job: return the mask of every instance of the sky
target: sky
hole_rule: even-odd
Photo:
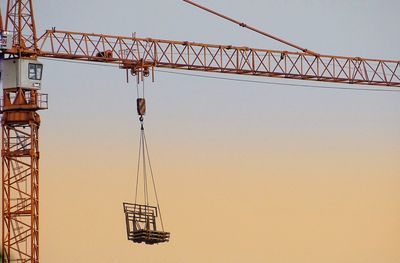
[[[151,246],[133,244],[126,239],[122,202],[133,202],[139,137],[139,125],[136,113],[136,88],[132,80],[127,85],[124,72],[114,67],[43,60],[44,70],[42,92],[49,94],[49,110],[41,112],[40,237],[40,257],[42,262],[75,263],[100,262],[113,263],[128,262],[177,263],[229,262],[314,263],[400,263],[400,191],[400,90],[395,88],[393,92],[318,88],[314,86],[364,89],[369,87],[338,85],[257,77],[228,76],[249,82],[225,80],[174,74],[186,71],[156,71],[155,82],[145,81],[148,112],[144,120],[166,230],[171,232],[171,241],[166,244]],[[355,0],[351,1],[311,0],[197,1],[202,4],[309,49],[324,54],[399,60],[400,56],[398,27],[399,0]],[[53,27],[63,30],[130,36],[134,32],[140,37],[145,37],[284,50],[289,48],[206,13],[177,0],[131,1],[79,1],[43,0],[34,2],[38,33]],[[210,77],[227,77],[224,75],[198,73]],[[258,83],[250,81],[264,81],[276,84]]]

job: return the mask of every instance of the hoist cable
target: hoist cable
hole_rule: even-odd
[[[141,156],[142,139],[142,136],[140,136],[139,149],[138,157],[137,168],[136,184],[135,191],[135,205],[137,202],[137,197],[139,181],[140,168]]]
[[[143,77],[142,86],[142,97],[145,98],[145,80]]]
[[[136,82],[136,86],[137,96],[139,99],[139,81],[137,78]]]
[[[145,150],[144,138],[144,134],[143,123],[142,125],[141,131],[142,143],[142,157],[143,167],[144,185],[144,197],[146,206],[149,206],[148,187],[147,182],[147,170]]]
[[[143,178],[143,192],[145,205],[144,209],[144,213],[146,221],[146,230],[150,230],[150,217],[149,210],[150,212],[149,203],[149,196],[148,187],[147,180],[148,182],[147,175],[147,168],[145,151],[144,134],[144,130],[143,123],[141,120],[140,144],[140,150],[141,150],[139,154],[142,158],[141,159],[143,167],[142,166]]]
[[[153,186],[154,191],[157,204],[158,211],[160,216],[160,220],[162,229],[162,231],[164,231],[164,227],[163,222],[162,215],[159,203],[158,194],[156,189],[156,185],[154,177],[154,175],[151,163],[148,147],[147,142],[147,140],[144,132],[143,131],[144,139],[144,145],[146,149],[147,157],[149,165],[149,167],[151,175]]]
[[[136,87],[137,91],[138,105],[138,109],[140,124],[140,131],[139,154],[137,172],[136,184],[135,199],[135,203],[137,203],[137,197],[139,185],[139,176],[142,175],[143,177],[143,194],[145,206],[144,207],[144,211],[146,223],[146,229],[150,231],[150,224],[152,221],[151,216],[152,212],[150,208],[150,201],[151,187],[149,183],[153,185],[153,189],[155,197],[156,205],[156,209],[158,210],[162,231],[164,231],[164,225],[161,212],[154,174],[151,162],[150,157],[147,141],[144,128],[144,121],[142,113],[139,107],[139,99],[145,100],[145,82],[142,78],[142,86],[138,81]],[[138,75],[138,79],[139,81],[139,73]],[[140,170],[140,165],[142,167]]]

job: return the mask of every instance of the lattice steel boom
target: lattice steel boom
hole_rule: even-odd
[[[203,71],[258,76],[284,78],[353,84],[400,87],[400,61],[376,59],[368,59],[357,57],[331,56],[327,55],[312,55],[302,52],[293,52],[244,47],[195,43],[145,38],[137,38],[73,32],[49,30],[39,38],[39,52],[37,56],[118,64],[126,68],[136,69],[154,67]]]

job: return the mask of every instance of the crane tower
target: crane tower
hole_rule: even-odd
[[[37,47],[36,33],[32,5],[32,1],[25,1],[8,1],[5,25],[8,30],[2,31],[2,49],[13,50],[13,54],[2,61],[2,73],[3,97],[1,106],[2,120],[2,233],[2,244],[3,262],[8,262],[14,257],[18,258],[19,262],[39,262],[39,137],[40,117],[38,111],[47,108],[47,95],[40,94],[43,66],[37,59],[36,53]]]

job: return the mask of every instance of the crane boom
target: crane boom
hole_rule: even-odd
[[[203,44],[185,41],[176,41],[147,38],[126,37],[53,30],[47,30],[38,40],[40,50],[38,56],[55,58],[121,64],[124,68],[138,69],[143,68],[156,67],[247,75],[342,83],[367,85],[400,87],[400,61],[339,56],[323,55],[312,55],[301,52],[282,51],[226,45]]]

